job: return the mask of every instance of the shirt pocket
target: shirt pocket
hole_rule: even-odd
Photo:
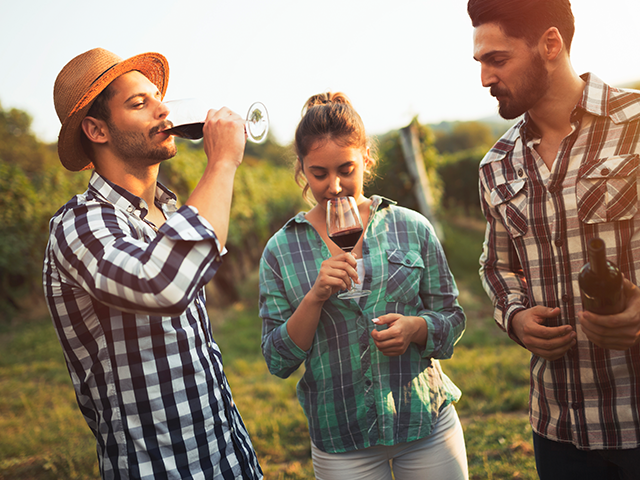
[[[421,303],[420,296],[419,297],[421,281],[425,267],[423,259],[419,253],[415,251],[404,251],[396,249],[391,249],[386,251],[388,263],[388,277],[386,280],[386,292],[385,299],[389,302],[395,302],[417,306]]]
[[[500,215],[504,226],[512,237],[519,237],[525,234],[528,229],[528,222],[527,213],[528,201],[526,181],[523,177],[512,181],[497,185],[491,192],[490,197],[490,201],[492,205]]]
[[[629,154],[609,157],[581,165],[578,172],[578,178],[576,186],[576,198],[579,218],[583,223],[590,224],[627,220],[631,218],[637,213],[638,205],[637,179],[639,154]]]

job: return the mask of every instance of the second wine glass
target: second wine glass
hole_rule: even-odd
[[[345,252],[350,252],[354,249],[360,238],[363,232],[363,225],[355,198],[347,196],[328,200],[326,216],[327,232],[329,238]],[[338,294],[338,298],[343,299],[350,299],[370,295],[370,290],[357,289],[353,280],[349,290],[342,291]]]
[[[187,139],[196,140],[202,138],[204,122],[209,108],[202,102],[195,98],[172,100],[164,102],[169,109],[168,119],[174,126],[164,132]],[[246,117],[245,126],[245,131],[247,135],[247,140],[257,143],[261,143],[266,140],[269,127],[269,119],[267,110],[264,104],[260,102],[255,102],[250,107]]]

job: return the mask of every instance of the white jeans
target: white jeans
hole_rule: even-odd
[[[311,450],[316,479],[321,480],[393,480],[468,480],[468,467],[463,432],[456,410],[451,404],[442,411],[430,436],[416,441],[389,446],[379,446],[343,453],[328,453],[321,451],[311,442]]]

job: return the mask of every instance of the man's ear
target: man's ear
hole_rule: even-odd
[[[542,57],[550,61],[556,60],[561,52],[565,50],[564,41],[562,36],[557,28],[558,27],[551,27],[544,32],[544,33],[541,37],[539,46],[540,46]]]
[[[90,116],[86,116],[82,121],[82,128],[88,140],[95,143],[103,144],[107,142],[108,138],[108,130],[105,122],[96,118]]]

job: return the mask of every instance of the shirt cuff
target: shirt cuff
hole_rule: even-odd
[[[514,304],[508,305],[505,311],[502,315],[503,327],[506,332],[510,338],[524,348],[526,348],[524,345],[514,332],[513,327],[512,321],[516,314],[529,308],[520,303]]]
[[[220,252],[220,246],[212,226],[204,217],[200,216],[197,208],[193,206],[185,205],[168,217],[167,221],[163,224],[159,230],[161,232],[169,238],[173,240],[192,241],[198,241],[214,239]]]
[[[436,356],[438,356],[442,347],[442,342],[443,330],[440,322],[436,322],[428,315],[420,315],[425,321],[427,325],[427,341],[425,347],[422,352],[422,358],[441,358]]]
[[[307,358],[309,352],[302,349],[292,340],[288,333],[287,324],[285,321],[274,333],[274,346],[281,356],[285,358],[294,358],[299,360],[303,360]]]

